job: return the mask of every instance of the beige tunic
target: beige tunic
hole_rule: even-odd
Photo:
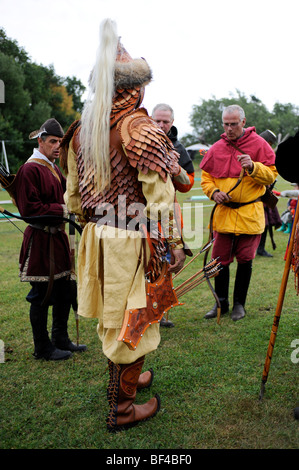
[[[95,223],[88,223],[85,227],[79,244],[78,263],[78,314],[84,317],[98,318],[98,333],[101,341],[104,354],[115,363],[130,363],[156,349],[160,341],[160,335],[159,324],[153,324],[147,328],[136,350],[132,351],[123,343],[117,340],[123,321],[124,311],[129,308],[142,308],[146,306],[146,300],[144,270],[143,262],[139,263],[138,261],[141,250],[141,236],[140,232],[125,230],[107,226],[99,226]],[[169,176],[165,184],[157,173],[149,170],[148,174],[139,173],[138,178],[142,185],[142,189],[147,201],[145,211],[150,218],[156,219],[160,210],[167,206],[172,215],[175,194],[173,184]],[[68,158],[68,167],[67,190],[65,196],[65,201],[69,211],[81,215],[81,211],[77,169],[74,152],[70,146]]]

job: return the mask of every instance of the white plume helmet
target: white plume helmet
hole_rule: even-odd
[[[89,96],[83,110],[81,121],[80,141],[82,154],[85,164],[85,170],[91,166],[96,170],[95,184],[97,185],[99,191],[103,191],[109,183],[110,179],[110,167],[109,146],[110,128],[109,124],[114,88],[114,84],[113,80],[116,54],[118,39],[115,23],[108,19],[103,22],[100,29],[100,44],[97,52],[96,63],[93,69],[90,80],[90,89]]]
[[[132,59],[121,43],[118,37],[116,23],[110,19],[106,19],[101,23],[100,32],[100,44],[97,53],[96,62],[91,74],[89,83],[90,87],[90,92],[82,113],[80,139],[82,154],[85,164],[85,168],[94,168],[96,173],[95,182],[100,193],[110,185],[110,157],[109,152],[110,130],[110,117],[115,89],[131,89],[137,86],[141,87],[149,83],[152,77],[151,71],[147,63],[144,59]]]

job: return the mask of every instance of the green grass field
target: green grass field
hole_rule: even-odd
[[[184,305],[171,310],[170,317],[176,327],[171,329],[161,329],[161,344],[157,351],[146,357],[145,367],[154,367],[155,378],[151,389],[138,393],[137,403],[145,402],[157,392],[161,398],[161,410],[156,417],[127,431],[112,435],[107,432],[105,421],[108,410],[106,391],[108,380],[107,362],[97,336],[95,320],[80,319],[80,341],[88,345],[88,351],[60,363],[34,360],[32,335],[29,320],[29,304],[24,299],[30,287],[18,279],[18,257],[25,223],[0,221],[0,339],[4,344],[4,359],[0,364],[0,449],[7,449],[256,449],[297,449],[299,441],[299,422],[293,418],[293,409],[299,405],[298,384],[298,363],[292,342],[299,339],[298,299],[294,287],[294,275],[290,274],[264,398],[260,402],[259,395],[263,369],[284,268],[284,257],[288,235],[275,231],[276,248],[274,252],[268,239],[266,249],[273,254],[273,258],[257,257],[254,262],[252,279],[248,296],[246,317],[238,322],[232,322],[229,315],[224,315],[219,326],[215,320],[205,320],[204,315],[214,303],[214,298],[205,283],[183,297]],[[208,236],[207,224],[211,208],[211,201],[203,201],[204,243]],[[203,259],[202,255],[182,273],[182,281],[202,266]],[[196,180],[195,189],[186,195],[178,194],[179,202],[184,203],[189,196],[203,194]],[[72,314],[69,324],[69,335],[75,340],[76,331]],[[282,190],[291,186],[279,177],[275,189]],[[286,208],[287,199],[280,199],[278,205],[280,213]],[[0,191],[0,202],[9,198],[6,192]],[[6,205],[7,210],[17,211],[12,205]],[[232,274],[237,268],[233,263]]]

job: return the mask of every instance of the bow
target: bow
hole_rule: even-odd
[[[233,190],[237,188],[241,182],[243,178],[245,171],[245,170],[243,167],[238,178],[237,182],[235,184],[226,194],[229,195]]]
[[[2,207],[0,205],[0,212],[4,214],[8,219],[8,217],[12,217],[17,219],[22,220],[29,224],[33,223],[39,220],[40,221],[47,221],[50,219],[55,219],[58,223],[62,221],[66,222],[73,226],[80,234],[81,236],[82,232],[82,228],[71,218],[68,218],[60,216],[50,215],[28,216],[24,217],[16,215],[8,211]]]

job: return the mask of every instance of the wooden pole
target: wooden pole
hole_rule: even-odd
[[[290,238],[284,270],[281,284],[278,299],[271,332],[264,367],[259,397],[260,401],[263,397],[268,376],[272,357],[279,324],[281,314],[286,290],[290,269],[292,260],[293,252],[294,240],[295,236],[296,228],[299,218],[298,199]]]

